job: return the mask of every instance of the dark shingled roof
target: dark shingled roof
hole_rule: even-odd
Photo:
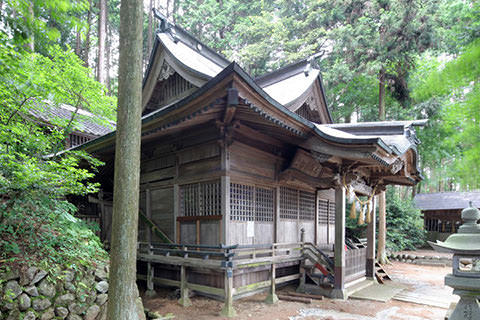
[[[475,208],[480,208],[480,192],[441,192],[437,193],[429,193],[417,194],[414,199],[414,201],[417,207],[422,210],[446,210],[461,209],[465,208],[469,206],[469,202],[472,201]]]
[[[105,125],[99,123],[99,121],[95,121],[93,118],[98,117],[87,111],[79,109],[75,118],[75,123],[74,130],[88,135],[101,136],[107,134],[115,129],[115,124],[113,121],[105,120]],[[56,119],[67,121],[70,120],[75,109],[71,106],[63,105],[53,106],[46,103],[42,108],[29,110],[30,114],[37,119],[47,123],[50,123]]]

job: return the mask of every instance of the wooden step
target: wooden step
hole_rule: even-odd
[[[386,283],[385,282],[385,280],[392,280],[388,273],[386,271],[380,263],[376,262],[375,265],[375,276],[378,282],[382,284]]]

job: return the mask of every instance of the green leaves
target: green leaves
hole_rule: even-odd
[[[438,174],[439,170],[450,176],[457,177],[457,182],[472,188],[480,187],[480,178],[474,172],[480,172],[480,90],[480,41],[477,40],[468,46],[459,57],[448,62],[443,65],[438,62],[431,64],[427,74],[423,73],[421,79],[416,79],[414,90],[414,97],[418,103],[418,107],[424,109],[432,118],[430,126],[421,137],[424,141],[423,149],[425,155],[423,160],[426,167]]]

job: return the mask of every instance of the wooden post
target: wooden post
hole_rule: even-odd
[[[305,292],[306,274],[305,263],[305,259],[302,259],[301,261],[299,270],[301,275],[299,281],[299,285],[296,291],[299,292]],[[301,248],[302,256],[304,256],[304,250],[305,242],[304,244],[305,236],[305,229],[301,228],[300,232],[300,236]]]
[[[221,315],[225,317],[234,317],[236,316],[236,312],[234,308],[233,307],[233,271],[231,267],[227,267],[225,271],[224,283],[225,291],[225,299],[224,306],[221,311]]]
[[[147,266],[147,290],[145,294],[149,297],[151,297],[155,295],[154,285],[153,281],[154,275],[154,268],[152,264],[149,259]],[[146,202],[146,215],[149,220],[153,219],[152,218],[151,203],[151,192],[148,188],[145,190]],[[150,224],[147,229],[147,235],[148,254],[151,255],[153,254],[152,250],[152,229]]]
[[[345,220],[346,222],[345,213],[345,187],[341,185],[335,188],[335,236],[334,253],[335,257],[334,272],[334,289],[332,292],[332,297],[338,299],[346,299],[345,282]]]
[[[276,187],[275,190],[275,223],[274,242],[277,243],[281,242],[280,239],[281,238],[280,233],[280,227],[279,229],[280,221],[280,187]]]
[[[177,218],[180,214],[180,191],[179,186],[178,184],[174,184],[173,188],[174,196],[174,225],[175,223],[174,232],[174,237],[173,237],[177,243],[179,243],[181,239],[180,231],[180,223],[181,222],[177,221]]]
[[[98,194],[98,196],[100,207],[100,233],[101,241],[103,241],[107,240],[106,237],[107,231],[106,233],[105,226],[105,216],[106,218],[105,209],[105,204],[103,200],[103,192],[101,189]]]
[[[371,221],[367,227],[367,245],[366,268],[366,277],[375,279],[375,269],[376,247],[375,239],[376,231],[376,206],[375,195],[372,199],[372,206]]]
[[[185,307],[191,306],[191,302],[189,298],[189,294],[187,285],[187,281],[186,268],[184,265],[181,265],[181,270],[180,268],[181,274],[181,279],[180,292],[181,296],[179,300],[179,304]]]
[[[230,177],[229,175],[230,165],[229,148],[226,140],[224,137],[221,153],[221,168],[224,174],[221,178],[221,201],[222,223],[222,236],[223,243],[227,245],[230,244],[230,236],[229,232],[230,220]]]
[[[314,224],[315,222],[314,229],[314,245],[318,245],[318,234],[319,230],[318,225],[318,213],[319,209],[318,204],[318,195],[319,191],[317,189],[315,192],[315,209]]]
[[[270,274],[270,292],[265,301],[266,303],[271,304],[275,304],[279,300],[276,294],[275,280],[276,276],[276,268],[274,260],[273,262],[275,255],[275,246],[276,245],[272,244],[272,262]]]

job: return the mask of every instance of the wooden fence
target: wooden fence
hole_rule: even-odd
[[[353,249],[347,250],[345,254],[346,254],[345,279],[348,282],[358,279],[365,276],[366,272],[366,254],[367,248],[361,248],[357,249]]]

